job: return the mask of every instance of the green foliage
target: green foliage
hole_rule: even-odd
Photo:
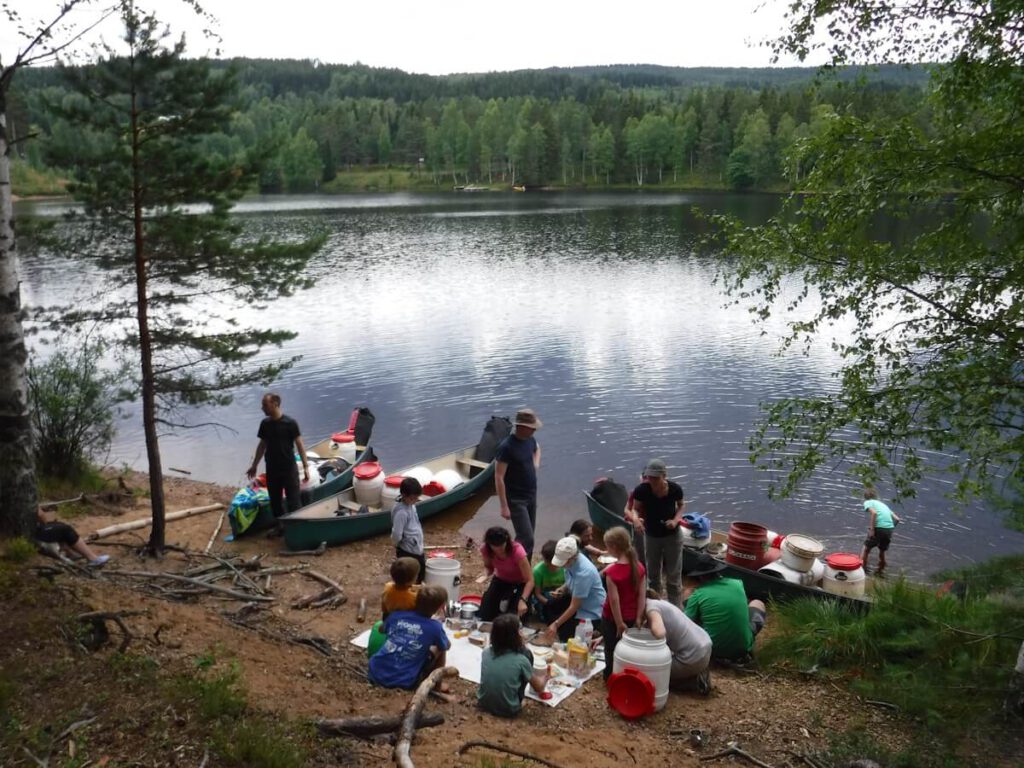
[[[95,493],[104,490],[107,486],[107,480],[97,467],[87,462],[77,474],[67,477],[47,475],[41,473],[37,474],[38,493],[39,499],[50,500],[57,500],[74,497],[81,493]],[[71,517],[87,510],[84,506],[73,504],[71,505],[61,505],[58,509],[58,515],[62,517]]]
[[[4,541],[3,555],[3,559],[9,562],[17,564],[25,562],[36,554],[36,546],[26,538],[18,537]]]
[[[890,768],[982,768],[988,764],[981,760],[974,762],[965,762],[963,756],[952,754],[936,747],[934,740],[919,737],[911,746],[894,752],[880,744],[863,728],[855,727],[841,732],[829,731],[829,747],[825,752],[813,755],[817,762],[828,765],[841,766],[849,765],[856,760],[873,760],[880,765]]]
[[[126,374],[125,368],[105,369],[102,362],[107,348],[102,342],[84,338],[76,342],[61,344],[47,357],[38,363],[38,355],[32,357],[26,370],[37,472],[42,476],[67,480],[82,478],[89,473],[90,460],[103,457],[110,445],[115,433],[116,404],[130,396],[121,386]]]
[[[14,194],[22,197],[33,196],[47,196],[62,195],[66,193],[66,183],[55,170],[47,168],[40,168],[30,163],[23,161],[13,161],[11,165],[11,186]]]
[[[246,708],[246,694],[240,683],[240,673],[237,665],[231,664],[222,668],[197,664],[196,674],[178,677],[172,684],[172,691],[181,698],[196,706],[205,719],[232,718],[242,714]]]
[[[809,117],[806,140],[793,139],[788,165],[792,173],[806,172],[803,187],[816,193],[790,199],[782,213],[764,227],[750,228],[728,218],[717,218],[728,262],[722,278],[736,300],[748,306],[756,322],[781,312],[787,317],[783,348],[829,341],[836,324],[851,331],[831,344],[843,362],[834,391],[817,396],[785,398],[766,403],[763,421],[751,441],[752,460],[783,478],[773,489],[789,495],[822,465],[847,464],[860,480],[891,479],[899,496],[913,495],[915,485],[926,472],[950,472],[956,499],[1000,495],[1008,509],[1020,509],[1024,475],[1024,319],[1024,157],[1018,149],[1024,144],[1024,49],[1001,41],[1015,38],[1023,17],[1018,7],[979,6],[978,14],[959,16],[954,5],[932,1],[910,6],[854,0],[824,4],[800,0],[792,5],[792,33],[779,44],[786,50],[803,52],[819,25],[841,20],[832,29],[852,29],[855,33],[826,39],[836,62],[874,60],[893,54],[901,61],[941,57],[946,63],[935,68],[922,114],[834,111],[821,103]],[[894,220],[910,220],[913,235],[894,241],[886,225]],[[792,292],[793,278],[808,288]]]
[[[964,583],[969,593],[993,596],[1002,595],[1024,602],[1024,555],[1009,555],[1010,556],[997,557],[967,568],[948,570],[937,574],[937,578],[955,580]]]
[[[772,614],[779,631],[768,638],[760,653],[763,661],[796,670],[811,670],[848,681],[853,689],[867,698],[887,701],[922,719],[933,730],[955,723],[961,726],[987,722],[998,712],[1024,632],[1024,602],[1015,605],[974,596],[962,601],[952,596],[939,596],[919,587],[897,582],[877,591],[871,610],[862,616],[830,601],[802,600],[775,607]]]
[[[303,768],[308,764],[306,750],[294,743],[282,726],[265,718],[254,722],[246,721],[228,724],[214,732],[214,748],[227,764],[241,768]]]

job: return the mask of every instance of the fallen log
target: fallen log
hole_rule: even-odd
[[[339,593],[343,593],[343,589],[339,583],[331,579],[318,571],[312,570],[308,570],[303,573],[311,578],[312,578],[327,586],[332,587]]]
[[[554,768],[562,768],[557,764],[552,762],[538,756],[501,745],[481,740],[473,740],[465,743],[460,746],[457,753],[461,755],[466,751],[473,747],[483,747],[532,761]]]
[[[86,541],[93,541],[127,531],[148,527],[152,525],[152,517],[114,525],[99,529],[88,536]],[[206,506],[191,508],[170,513],[165,515],[165,523],[212,511],[223,509],[224,504],[212,504]]]
[[[289,557],[300,556],[321,556],[326,552],[327,548],[326,541],[320,543],[316,549],[310,550],[300,550],[296,551],[286,550],[280,550],[278,553],[279,556]]]
[[[270,566],[259,570],[254,573],[254,577],[259,577],[273,575],[285,574],[300,571],[304,571],[309,568],[309,564],[299,564],[288,566]]]
[[[336,590],[332,587],[327,587],[319,592],[309,595],[304,596],[293,602],[290,606],[294,609],[302,609],[308,607],[313,604],[337,595]]]
[[[410,753],[412,741],[415,735],[416,725],[428,698],[430,692],[446,677],[458,677],[458,668],[452,667],[444,667],[431,672],[419,686],[409,702],[403,714],[401,725],[398,732],[398,738],[393,753],[394,759],[399,768],[414,768]]]
[[[389,717],[359,717],[336,719],[323,719],[316,722],[319,733],[324,736],[353,736],[363,738],[385,733],[390,733],[398,730],[402,721],[401,715]],[[421,713],[416,722],[416,728],[432,727],[442,725],[445,721],[444,715],[440,713]]]
[[[167,579],[184,583],[212,592],[240,600],[260,602],[271,602],[275,599],[270,596],[243,593],[176,574],[154,572],[107,570],[104,576],[126,576],[153,579]]]

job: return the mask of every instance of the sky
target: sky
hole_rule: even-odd
[[[500,3],[462,0],[284,0],[205,0],[202,7],[216,18],[222,56],[317,59],[324,63],[363,64],[429,74],[500,71],[609,64],[653,64],[688,67],[705,66],[758,67],[771,65],[771,50],[762,44],[781,31],[787,0],[631,0],[613,3],[606,0],[513,0]],[[191,56],[215,52],[199,33],[195,16],[181,0],[139,0],[138,5],[155,10],[176,31],[186,31]],[[50,17],[63,0],[14,0],[9,3],[27,21]],[[23,42],[17,38],[12,24],[0,22],[0,56],[6,65]],[[74,17],[79,30],[95,21],[109,1],[98,0]],[[117,35],[116,25],[101,25],[93,34]],[[800,64],[791,59],[779,62],[783,65]]]

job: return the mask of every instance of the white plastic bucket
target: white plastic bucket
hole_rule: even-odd
[[[803,573],[809,572],[813,566],[814,560],[822,554],[824,547],[818,540],[799,534],[788,534],[782,542],[781,549],[781,558],[783,563],[790,568]]]
[[[384,473],[379,463],[375,462],[365,462],[356,466],[354,470],[354,480],[353,484],[355,499],[358,504],[373,507],[379,507],[381,503],[381,498],[385,477]]]
[[[799,571],[789,566],[781,560],[759,568],[759,572],[769,576],[783,580],[790,583],[806,586],[813,586],[814,578],[813,573],[809,570],[806,572]]]
[[[451,558],[430,557],[426,562],[426,570],[423,584],[442,586],[447,590],[449,603],[458,601],[460,596],[459,586],[461,582],[461,565],[459,561]]]
[[[405,476],[401,475],[392,475],[386,477],[381,493],[381,509],[384,511],[391,511],[395,505],[400,495],[400,485]]]
[[[681,540],[684,547],[697,550],[705,550],[711,540],[710,534],[706,536],[700,537],[695,535],[695,530],[680,526],[681,536]]]
[[[434,474],[432,480],[442,485],[447,493],[465,482],[465,480],[455,469],[445,469]]]
[[[330,447],[331,456],[341,458],[350,464],[354,463],[357,456],[356,444],[354,435],[349,433],[337,433],[332,436]]]
[[[866,576],[860,558],[855,555],[844,553],[835,553],[825,558],[825,570],[822,581],[822,586],[825,591],[835,594],[853,597],[862,597],[865,592],[865,584]]]
[[[613,673],[622,672],[626,667],[636,669],[644,674],[655,686],[655,711],[663,709],[668,698],[672,659],[672,654],[664,639],[658,639],[647,629],[638,629],[632,628],[625,631],[614,649]]]
[[[414,477],[420,482],[421,486],[427,485],[433,478],[434,473],[428,468],[424,466],[417,466],[403,472],[403,476],[408,477]]]

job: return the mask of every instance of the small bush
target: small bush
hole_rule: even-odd
[[[36,552],[36,547],[32,542],[23,537],[17,537],[7,541],[4,547],[3,558],[8,561],[14,563],[23,563],[30,559]]]
[[[179,697],[195,704],[205,719],[231,718],[242,714],[246,707],[246,695],[240,683],[240,675],[237,665],[233,664],[224,669],[217,670],[210,666],[198,666],[195,675],[179,677],[172,685],[173,691]]]
[[[227,764],[247,768],[303,768],[307,763],[306,750],[290,741],[282,726],[270,721],[259,722],[246,720],[222,729],[214,733],[214,748]]]

